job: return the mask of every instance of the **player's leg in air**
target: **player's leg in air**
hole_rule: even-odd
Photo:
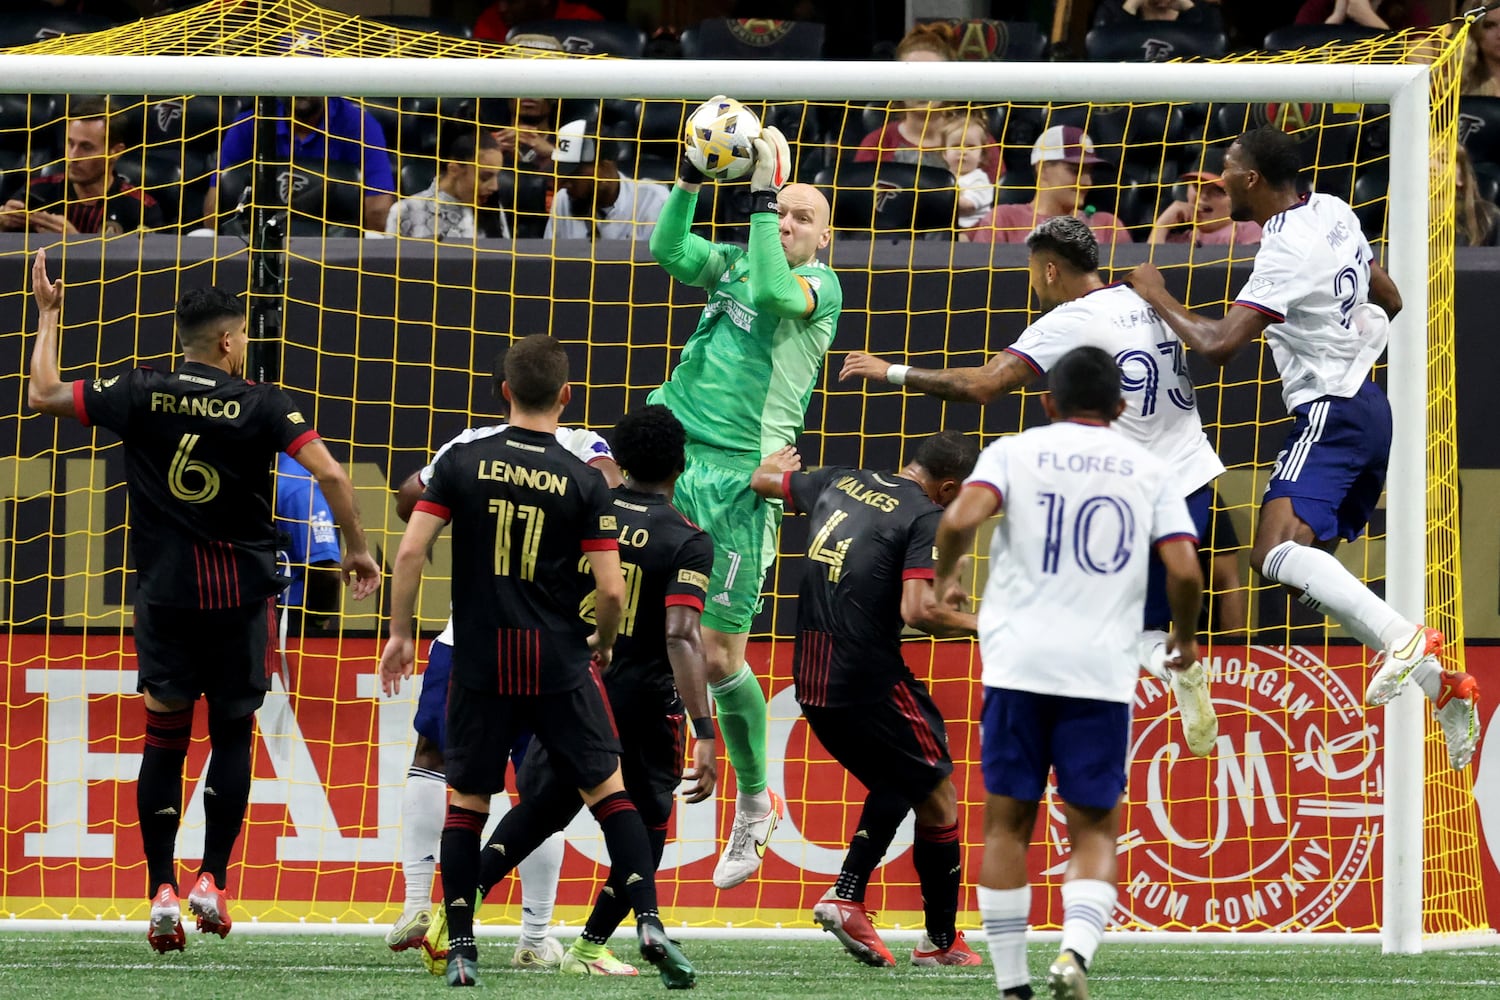
[[[1471,674],[1443,670],[1439,657],[1445,638],[1439,630],[1411,622],[1349,572],[1331,553],[1341,539],[1354,540],[1363,531],[1383,489],[1391,432],[1390,405],[1373,382],[1349,399],[1325,398],[1296,407],[1294,424],[1265,493],[1250,559],[1262,576],[1296,591],[1303,603],[1338,622],[1359,641],[1377,652],[1365,698],[1369,706],[1387,705],[1409,679],[1429,698],[1443,730],[1452,767],[1460,770],[1471,762],[1479,743],[1478,686]]]

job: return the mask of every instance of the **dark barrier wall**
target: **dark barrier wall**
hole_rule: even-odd
[[[293,241],[282,379],[342,460],[377,463],[393,481],[415,469],[432,449],[467,424],[464,410],[494,414],[484,374],[510,335],[549,331],[569,344],[579,385],[567,419],[607,425],[662,381],[697,321],[704,295],[672,284],[641,247],[606,243],[590,261],[588,245],[540,244],[482,254],[406,241]],[[819,392],[813,398],[801,447],[808,464],[852,463],[897,468],[907,444],[942,426],[994,434],[1042,419],[1034,398],[1008,397],[985,408],[954,405],[896,391],[842,392],[834,380],[844,351],[861,348],[929,364],[977,364],[1015,339],[1025,320],[1025,248],[941,243],[875,243],[837,242],[830,256],[844,286],[845,310]],[[69,378],[106,376],[138,362],[171,365],[171,305],[182,289],[211,281],[242,292],[247,274],[243,253],[224,241],[122,237],[106,245],[92,240],[67,247],[64,371]],[[20,458],[89,447],[94,433],[70,421],[24,419],[24,370],[32,343],[8,331],[34,330],[21,236],[0,238],[0,301],[0,437]],[[1484,428],[1486,408],[1462,403],[1487,398],[1500,356],[1488,317],[1500,312],[1500,253],[1461,251],[1458,282],[1461,464],[1500,469],[1500,442]],[[1223,385],[1199,389],[1199,410],[1228,467],[1270,464],[1284,432],[1255,422],[1284,416],[1270,355],[1248,350],[1225,370]],[[60,603],[59,558],[66,504],[39,495],[12,503],[5,612],[12,623],[35,625]],[[1228,264],[1199,252],[1193,272],[1190,305],[1224,301],[1248,276],[1249,260]],[[112,490],[98,532],[124,520],[124,491]],[[106,566],[123,566],[123,532],[112,531],[106,541]],[[109,483],[124,477],[119,448],[103,448]],[[1144,246],[1118,250],[1113,264],[1126,269],[1145,257]],[[129,583],[118,572],[105,588],[129,601]],[[791,521],[783,549],[798,552],[800,527]],[[1158,262],[1182,262],[1182,248],[1158,248]],[[1203,385],[1215,374],[1198,358],[1195,379]],[[53,488],[62,492],[62,463],[55,464]],[[1180,295],[1185,271],[1168,272]],[[98,337],[82,334],[101,320]]]

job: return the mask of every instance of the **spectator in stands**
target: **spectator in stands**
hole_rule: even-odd
[[[984,150],[993,146],[994,141],[980,117],[972,115],[954,119],[945,131],[945,161],[959,189],[957,224],[960,229],[969,229],[981,223],[994,205],[995,183],[980,166]],[[966,235],[960,234],[960,239],[967,239]]]
[[[327,162],[346,162],[358,168],[364,189],[363,224],[366,230],[385,233],[387,216],[395,199],[396,185],[386,140],[379,122],[357,103],[340,97],[292,97],[292,120],[286,120],[284,102],[278,102],[275,126],[277,157],[317,173],[326,173]],[[218,173],[251,164],[256,122],[254,109],[244,112],[225,132],[219,152]],[[211,175],[204,205],[205,216],[212,221],[218,220],[218,175]]]
[[[395,204],[387,217],[386,233],[407,237],[471,242],[476,236],[476,208],[487,201],[497,190],[499,173],[505,161],[496,137],[490,132],[479,132],[477,141],[473,134],[463,135],[453,141],[440,172],[428,188]],[[509,238],[510,232],[502,210],[500,226],[502,238]]]
[[[1061,215],[1073,215],[1087,223],[1101,244],[1128,243],[1133,240],[1121,222],[1111,213],[1097,210],[1086,203],[1086,195],[1093,182],[1091,167],[1108,163],[1096,154],[1093,141],[1077,126],[1055,126],[1046,130],[1034,144],[1030,159],[1037,171],[1037,193],[1032,201],[1024,204],[999,204],[972,233],[973,242],[1023,243],[1033,228],[1047,219]]]
[[[1483,18],[1471,26],[1465,52],[1461,81],[1461,94],[1465,96],[1500,96],[1500,10],[1493,10],[1486,13]]]
[[[1096,28],[1139,21],[1172,22],[1185,27],[1199,27],[1216,30],[1223,25],[1216,3],[1190,0],[1103,0],[1096,9],[1093,24]]]
[[[572,0],[497,0],[480,12],[473,28],[473,38],[500,42],[504,42],[511,28],[526,23],[545,20],[603,20],[604,16],[588,4]]]
[[[1257,244],[1261,238],[1261,226],[1253,221],[1235,222],[1230,217],[1229,197],[1217,170],[1203,170],[1181,174],[1179,181],[1187,197],[1176,199],[1163,210],[1154,223],[1148,239],[1151,244],[1172,243],[1190,243],[1197,246]]]
[[[1377,29],[1382,31],[1431,26],[1434,22],[1422,0],[1305,0],[1297,14],[1295,23],[1301,25],[1320,24],[1341,25],[1346,24]]]
[[[558,130],[554,162],[559,182],[543,237],[562,239],[649,239],[668,196],[668,189],[663,185],[639,181],[621,174],[616,163],[593,137],[588,135],[588,122],[581,119],[568,122]]]
[[[944,102],[922,101],[904,101],[899,103],[900,113],[883,127],[865,136],[854,156],[855,162],[891,161],[944,167],[945,133],[959,113]],[[896,59],[903,62],[952,61],[956,58],[947,24],[916,24],[896,47]],[[999,179],[1001,158],[998,146],[992,145],[986,149],[980,166],[994,183]]]
[[[1455,236],[1457,246],[1500,246],[1500,208],[1482,196],[1478,189],[1478,182],[1467,150],[1460,144],[1456,149],[1455,169],[1451,178],[1455,188]]]
[[[163,227],[164,221],[160,205],[146,192],[132,185],[114,171],[115,161],[126,147],[121,116],[112,114],[104,97],[86,97],[70,102],[66,132],[66,152],[63,171],[31,177],[23,190],[14,191],[0,209],[0,229],[36,231],[61,234],[100,233],[108,235]]]

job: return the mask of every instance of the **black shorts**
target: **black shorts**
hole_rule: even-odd
[[[456,677],[450,682],[446,712],[444,758],[448,785],[460,794],[493,795],[504,790],[506,769],[513,744],[520,733],[529,730],[535,734],[527,759],[544,747],[561,780],[574,790],[594,788],[612,775],[620,763],[620,742],[598,674],[591,671],[588,680],[570,691],[535,695],[504,695],[467,689]]]
[[[926,799],[953,771],[945,724],[925,685],[912,677],[898,682],[883,701],[864,705],[829,707],[802,705],[802,711],[812,730],[829,754],[870,790],[889,791],[901,796],[914,808]]]
[[[251,715],[261,705],[278,664],[276,606],[274,596],[261,602],[224,609],[207,610],[137,603],[134,608],[134,636],[138,674],[137,689],[167,703],[194,703],[201,695],[207,699],[212,713],[229,720]]]

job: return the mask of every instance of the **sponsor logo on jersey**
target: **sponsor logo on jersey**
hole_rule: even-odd
[[[712,602],[727,607],[733,606],[728,592],[720,592],[711,598]]]
[[[613,532],[617,530],[618,526],[617,518],[613,515],[602,515],[600,518],[600,531]]]
[[[693,587],[706,592],[709,582],[709,575],[686,569],[679,569],[676,580],[681,584]]]

